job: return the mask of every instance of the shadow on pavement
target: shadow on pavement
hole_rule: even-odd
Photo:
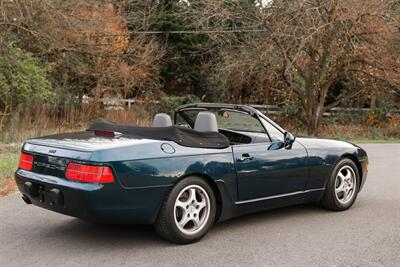
[[[77,243],[96,247],[106,245],[113,244],[117,247],[129,246],[131,248],[135,246],[155,246],[164,247],[173,245],[161,239],[151,225],[122,225],[93,223],[74,218],[69,218],[59,223],[51,225],[42,230],[40,234],[52,239],[62,238],[67,245],[70,242],[75,244]],[[254,227],[290,218],[295,218],[298,216],[315,216],[316,214],[331,213],[322,209],[315,205],[302,205],[283,208],[246,215],[223,222],[219,223],[213,227],[211,235],[217,234],[220,232],[239,231],[242,227],[244,232],[249,226]]]

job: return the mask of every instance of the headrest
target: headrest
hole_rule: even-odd
[[[218,126],[216,118],[214,114],[210,112],[199,112],[196,119],[194,127],[194,130],[204,132],[218,132]]]
[[[172,122],[171,117],[167,114],[163,113],[160,113],[156,114],[153,120],[152,127],[167,127],[172,126]]]

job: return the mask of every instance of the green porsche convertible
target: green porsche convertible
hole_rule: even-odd
[[[302,203],[319,203],[322,207],[336,211],[346,210],[353,205],[366,180],[368,169],[368,160],[366,152],[358,146],[345,142],[323,139],[295,137],[257,110],[249,106],[225,104],[198,103],[180,106],[175,110],[174,117],[162,113],[155,116],[151,127],[115,124],[104,120],[96,120],[86,131],[34,138],[26,141],[22,148],[19,167],[14,176],[24,202],[56,212],[95,222],[132,224],[153,224],[160,235],[171,242],[188,243],[201,239],[215,223],[248,213]]]

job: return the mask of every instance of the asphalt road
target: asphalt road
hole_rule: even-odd
[[[118,265],[135,266],[152,266],[156,265],[171,266],[203,265],[214,266],[228,265],[241,266],[364,266],[400,266],[400,144],[381,144],[377,145],[362,145],[368,152],[370,163],[370,170],[368,179],[364,189],[359,195],[355,204],[350,210],[343,212],[330,212],[313,205],[307,205],[285,208],[246,216],[217,224],[201,242],[184,246],[170,244],[160,239],[150,226],[125,226],[92,224],[24,204],[17,193],[0,199],[0,266],[114,266]]]

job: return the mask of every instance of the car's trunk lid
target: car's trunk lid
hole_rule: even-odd
[[[41,137],[33,139],[27,141],[27,143],[32,144],[45,146],[55,148],[68,149],[76,151],[87,152],[91,152],[113,148],[121,147],[135,144],[142,141],[139,139],[131,138],[125,135],[120,135],[116,137],[104,136],[100,136],[91,131],[86,131],[82,132],[66,133],[54,135]]]
[[[32,171],[37,173],[59,177],[65,177],[65,171],[69,162],[83,162],[97,164],[115,159],[114,155],[119,151],[123,151],[127,149],[134,151],[133,147],[147,143],[156,142],[155,140],[137,139],[121,135],[117,137],[103,136],[97,136],[94,132],[87,131],[80,132],[60,134],[36,138],[27,140],[23,147],[23,151],[34,156],[33,163],[33,167]]]

